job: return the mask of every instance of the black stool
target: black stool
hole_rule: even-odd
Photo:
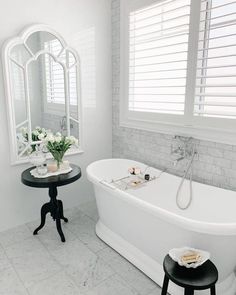
[[[162,291],[161,295],[166,295],[168,287],[169,280],[180,286],[184,288],[184,295],[193,295],[195,290],[203,290],[210,289],[210,295],[216,295],[215,285],[218,279],[218,271],[214,264],[210,260],[206,261],[203,265],[195,269],[191,268],[189,269],[179,265],[175,261],[174,262],[168,254],[164,260],[163,266],[165,274]]]

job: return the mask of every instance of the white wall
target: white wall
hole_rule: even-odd
[[[97,159],[111,157],[111,65],[110,58],[111,54],[110,47],[110,0],[42,0],[38,1],[26,0],[0,0],[0,47],[6,39],[19,33],[25,26],[36,23],[44,23],[49,25],[60,33],[71,46],[78,50],[82,63],[82,76],[83,112],[84,154],[70,157],[70,161],[81,166],[83,173],[82,179],[70,185],[59,188],[59,194],[64,203],[64,207],[70,207],[92,199],[92,188],[86,179],[85,169],[88,164]],[[0,231],[29,221],[38,218],[41,205],[48,200],[46,189],[31,188],[23,185],[20,180],[21,174],[29,165],[10,166],[9,142],[6,109],[6,98],[4,92],[3,78],[1,69],[0,74],[0,132],[1,136],[0,145]]]

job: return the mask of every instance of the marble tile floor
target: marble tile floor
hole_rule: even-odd
[[[68,224],[63,223],[63,229],[66,239],[66,243],[61,243],[54,224],[49,215],[45,227],[41,230],[37,236],[33,236],[32,231],[39,225],[39,220],[29,223],[7,231],[0,233],[0,295],[96,295],[161,295],[161,290],[157,285],[125,259],[98,238],[95,233],[95,225],[98,218],[95,202],[89,202],[80,206],[65,211],[65,215],[69,220]]]

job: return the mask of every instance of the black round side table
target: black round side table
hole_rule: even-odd
[[[161,295],[166,295],[168,287],[169,280],[180,286],[184,288],[184,295],[193,295],[195,290],[203,290],[210,289],[210,295],[216,295],[215,285],[218,279],[218,271],[215,265],[209,260],[202,265],[195,269],[192,268],[190,269],[180,266],[175,261],[174,262],[168,254],[164,260],[163,266],[165,274],[162,291]]]
[[[34,230],[33,234],[36,235],[40,229],[44,228],[47,213],[50,213],[54,221],[56,221],[56,226],[62,242],[65,242],[65,238],[61,226],[61,219],[68,223],[68,219],[64,217],[63,208],[63,204],[61,200],[57,200],[57,187],[66,185],[74,182],[80,178],[82,174],[80,167],[73,164],[70,164],[72,171],[66,174],[62,174],[54,176],[43,178],[36,178],[31,175],[30,171],[36,167],[29,168],[22,172],[21,179],[22,183],[26,185],[31,187],[44,188],[48,188],[49,192],[50,202],[44,204],[41,209],[41,222],[39,226]]]

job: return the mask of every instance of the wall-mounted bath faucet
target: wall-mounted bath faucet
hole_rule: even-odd
[[[63,116],[60,121],[59,124],[60,122],[60,128],[62,132],[67,130],[67,127],[66,116]],[[73,124],[74,123],[70,122],[70,129],[73,129]]]
[[[192,177],[193,163],[194,159],[197,154],[195,147],[195,143],[193,137],[174,136],[171,146],[171,156],[176,158],[173,161],[173,165],[176,166],[179,161],[187,158],[186,165],[183,176],[179,185],[176,195],[176,203],[179,208],[183,210],[188,208],[191,204],[193,195],[192,194]],[[181,195],[180,193],[183,186],[183,184],[186,179],[189,179],[189,197],[188,201],[186,205],[181,204]]]
[[[181,156],[177,158],[173,161],[173,166],[177,166],[178,162],[186,158],[183,156]]]
[[[171,146],[171,156],[173,160],[173,165],[176,166],[178,162],[182,161],[181,160],[190,158],[195,151],[193,139],[192,137],[187,137],[174,135]]]

